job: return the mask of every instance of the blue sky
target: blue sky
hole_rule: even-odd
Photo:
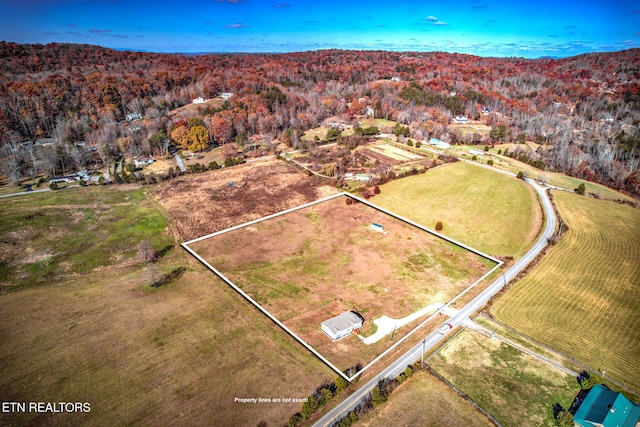
[[[344,49],[377,49],[403,51],[441,51],[467,53],[484,56],[561,57],[596,51],[613,51],[640,47],[640,0],[556,1],[541,0],[524,2],[489,0],[429,1],[383,0],[317,0],[193,0],[189,1],[137,0],[0,0],[0,40],[28,43],[66,42],[95,44],[113,48],[160,52],[291,52],[333,48]]]

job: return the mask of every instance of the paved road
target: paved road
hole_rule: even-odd
[[[8,194],[4,195],[0,195],[0,198],[6,198],[15,196],[32,194],[37,193],[48,191],[51,189],[47,188],[43,188],[43,189],[28,191],[29,192],[26,191],[15,193]]]
[[[455,328],[464,325],[472,314],[480,309],[510,281],[514,278],[547,246],[549,238],[553,236],[556,226],[556,217],[551,203],[544,188],[530,179],[524,180],[532,186],[540,196],[546,220],[544,231],[534,246],[521,258],[516,262],[486,289],[447,321]],[[439,343],[444,338],[438,331],[434,331],[392,363],[379,374],[360,388],[314,424],[314,426],[329,426],[344,417],[360,403],[361,399],[369,393],[378,383],[382,379],[391,379],[396,377],[409,365],[421,358],[421,356]]]
[[[179,167],[180,171],[184,173],[187,170],[183,162],[181,157],[179,156],[177,152],[176,153],[174,156],[175,159],[178,167]]]

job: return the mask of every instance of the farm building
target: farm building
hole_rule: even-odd
[[[369,227],[375,231],[382,232],[384,231],[384,227],[382,225],[375,223],[371,223]]]
[[[436,148],[443,149],[449,149],[451,145],[439,139],[431,137],[429,141],[429,144],[436,147]]]
[[[589,392],[580,405],[574,416],[574,422],[576,426],[589,427],[597,426],[608,427],[635,427],[640,419],[640,405],[635,404],[629,400],[621,393],[615,392],[600,384],[596,384]]]
[[[360,315],[352,311],[347,311],[321,323],[321,328],[323,332],[335,341],[343,338],[351,334],[353,330],[362,328],[364,320]]]
[[[192,102],[194,104],[201,104],[206,102],[204,98],[200,97],[193,99]]]
[[[485,154],[485,152],[480,150],[472,149],[470,149],[469,152],[470,154],[480,156],[484,156]]]
[[[469,121],[469,119],[465,116],[461,115],[454,117],[454,122],[461,124],[468,123]]]

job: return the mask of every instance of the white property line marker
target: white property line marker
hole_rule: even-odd
[[[431,320],[474,287],[501,266],[503,262],[497,259],[428,228],[349,193],[343,192],[254,220],[213,233],[182,243],[181,246],[221,279],[262,312],[285,331],[328,366],[345,379],[350,382],[356,378],[375,363],[403,342]],[[444,305],[438,303],[439,307],[436,312],[431,315],[360,370],[350,377],[345,374],[305,341],[297,335],[218,270],[211,265],[193,250],[189,245],[264,221],[327,201],[341,197],[346,196],[419,229],[442,239],[496,263],[494,267]],[[417,312],[400,320],[412,317]],[[361,338],[364,342],[367,338]],[[414,320],[422,316],[417,316]]]

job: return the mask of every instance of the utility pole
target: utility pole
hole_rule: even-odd
[[[424,349],[425,345],[426,337],[423,339],[422,346],[421,361],[421,365],[424,366]]]

